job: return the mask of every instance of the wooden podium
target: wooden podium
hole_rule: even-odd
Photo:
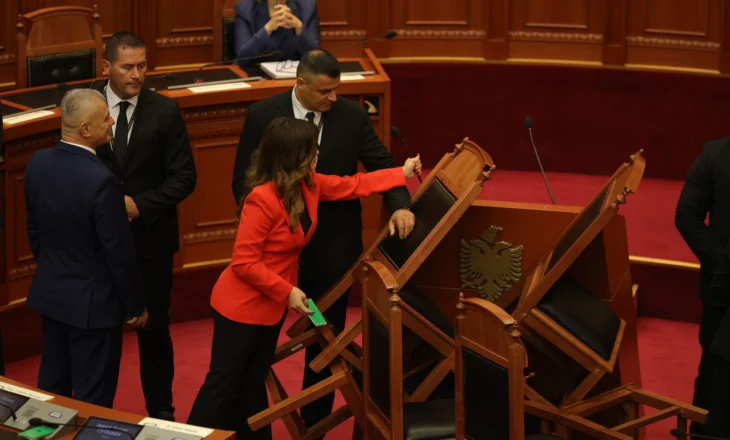
[[[170,90],[170,86],[193,83],[202,77],[206,82],[249,77],[248,73],[235,66],[170,71],[149,73],[144,85],[176,100],[181,108],[190,138],[198,175],[196,191],[179,206],[180,230],[180,252],[175,256],[174,267],[178,270],[226,264],[230,259],[237,226],[235,220],[236,205],[231,188],[236,149],[248,107],[255,102],[292,89],[296,80],[263,80],[249,82],[250,87],[242,89],[196,93],[186,88]],[[56,107],[49,109],[51,115],[15,124],[4,124],[6,146],[0,151],[0,249],[0,311],[9,306],[23,305],[35,267],[26,232],[23,186],[24,169],[31,155],[36,151],[54,146],[60,138],[60,110]],[[376,132],[387,147],[390,141],[390,80],[370,49],[364,49],[360,58],[340,59],[343,71],[374,71],[361,80],[343,81],[338,91],[340,99],[354,99],[367,109]],[[59,104],[67,88],[90,87],[92,81],[83,81],[59,87],[51,86],[11,91],[0,96],[5,121],[21,112]],[[366,246],[375,239],[380,219],[381,196],[375,195],[363,200],[363,236]],[[98,78],[95,85],[104,79]],[[211,292],[200,292],[207,296]]]

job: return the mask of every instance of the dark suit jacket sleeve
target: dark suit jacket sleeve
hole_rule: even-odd
[[[366,112],[363,109],[360,115],[361,148],[360,148],[359,159],[368,172],[386,168],[396,167],[394,158],[387,149],[373,129],[371,122]],[[383,193],[384,198],[393,211],[403,208],[410,208],[410,195],[405,186],[395,188]]]
[[[235,31],[234,32],[235,37],[236,57],[241,58],[250,57],[260,55],[275,49],[274,44],[264,28],[254,29],[253,24],[252,9],[253,1],[247,2],[240,2],[235,5],[234,9],[236,13]]]
[[[141,275],[124,202],[124,195],[119,181],[116,177],[110,176],[104,180],[94,195],[93,204],[93,214],[96,233],[102,250],[102,254],[114,285],[115,290],[119,296],[128,318],[140,316],[145,308]]]
[[[258,146],[260,142],[264,128],[258,120],[257,112],[250,109],[248,114],[245,120],[237,149],[234,167],[233,180],[232,187],[235,200],[237,204],[242,196],[245,188],[245,175],[251,163],[251,156]]]
[[[195,165],[187,131],[178,105],[174,102],[174,107],[170,109],[171,113],[171,121],[167,130],[168,135],[165,147],[165,164],[166,178],[162,184],[154,188],[136,195],[133,199],[137,206],[142,220],[148,225],[153,223],[157,220],[169,209],[179,204],[194,191],[197,179]]]
[[[675,225],[678,230],[692,251],[698,257],[702,266],[713,272],[724,250],[713,236],[705,222],[708,213],[712,205],[715,180],[713,175],[712,160],[710,156],[710,150],[707,143],[698,158],[694,162],[688,174],[678,202],[675,214]]]
[[[320,22],[316,6],[316,2],[312,1],[311,12],[299,19],[303,21],[303,32],[297,37],[298,49],[301,57],[309,51],[320,47]]]
[[[29,165],[28,169],[26,171],[26,175],[24,180],[26,216],[26,226],[29,243],[34,257],[37,260],[40,254],[40,242],[38,236],[38,225],[34,209],[33,204],[30,198],[30,192],[28,185],[30,178],[28,174]]]

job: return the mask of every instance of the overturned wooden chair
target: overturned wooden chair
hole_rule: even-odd
[[[320,435],[353,415],[358,424],[362,427],[363,416],[361,405],[356,402],[361,390],[362,350],[355,342],[362,330],[361,318],[341,332],[328,326],[311,328],[308,318],[304,317],[293,324],[288,333],[292,339],[276,349],[275,363],[315,343],[323,345],[322,353],[310,363],[310,368],[318,372],[328,367],[333,374],[329,378],[293,396],[287,396],[272,369],[269,376],[269,389],[274,401],[272,407],[248,420],[253,430],[279,419],[283,419],[293,438],[315,438],[314,431]],[[485,181],[490,179],[495,166],[490,156],[466,137],[452,152],[446,154],[426,178],[412,198],[412,208],[417,220],[413,231],[406,240],[388,236],[388,229],[384,227],[374,245],[363,254],[362,260],[380,261],[404,286],[423,261],[478,196]],[[412,400],[425,400],[453,369],[453,325],[437,309],[414,293],[412,306],[420,309],[421,315],[430,316],[437,330],[425,343],[412,345],[414,350],[430,351],[430,361],[414,369],[412,376]],[[341,390],[348,404],[308,430],[296,410],[335,390]],[[316,304],[321,311],[326,311],[355,281],[356,265]],[[433,353],[432,344],[442,349]],[[446,343],[434,343],[440,340]]]
[[[613,296],[618,287],[608,285],[606,274],[608,269],[603,257],[611,243],[604,241],[602,231],[626,201],[628,196],[636,191],[643,175],[645,163],[640,151],[618,169],[586,207],[572,220],[528,275],[518,302],[511,312],[519,327],[531,361],[530,371],[535,375],[529,380],[526,394],[531,401],[559,408],[576,415],[587,416],[608,410],[613,412],[601,421],[616,432],[633,435],[642,427],[668,417],[678,416],[678,428],[686,427],[686,418],[703,423],[706,411],[651,394],[630,385],[618,386],[612,377],[627,322],[619,317]],[[651,406],[661,411],[644,417],[640,417],[639,404]]]
[[[379,261],[363,262],[363,305],[364,327],[363,338],[365,434],[366,439],[408,440],[475,439],[546,440],[563,438],[552,433],[563,431],[568,436],[574,429],[597,439],[628,440],[629,436],[614,432],[582,417],[542,403],[524,400],[525,382],[524,370],[528,363],[515,319],[496,305],[481,299],[460,300],[456,322],[456,334],[454,351],[456,391],[454,398],[419,401],[409,400],[404,388],[410,368],[404,350],[407,333],[434,333],[438,330],[400,297],[398,282]],[[525,414],[530,414],[543,421],[526,437]]]

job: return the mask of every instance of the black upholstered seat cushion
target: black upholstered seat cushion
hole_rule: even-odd
[[[538,309],[544,313],[593,350],[604,359],[610,359],[620,326],[620,318],[611,308],[571,277],[563,275],[553,286],[538,305]]]
[[[403,409],[404,433],[404,440],[432,440],[449,439],[455,437],[455,402],[452,400],[435,400],[433,401],[417,402],[405,403]]]
[[[427,320],[432,323],[440,330],[453,339],[455,334],[453,325],[442,313],[435,303],[412,288],[406,286],[398,293],[402,300],[407,304],[415,311]]]
[[[434,179],[418,200],[412,205],[411,209],[415,217],[415,225],[413,230],[407,238],[401,240],[397,235],[387,236],[378,244],[379,249],[396,269],[400,269],[455,203],[457,199],[440,180]]]
[[[96,77],[95,50],[92,49],[31,57],[27,57],[27,71],[28,87],[33,87],[88,79]]]

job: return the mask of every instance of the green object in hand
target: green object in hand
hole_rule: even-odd
[[[308,299],[308,309],[313,311],[314,313],[308,316],[315,326],[318,327],[326,325],[326,322],[322,314],[317,307],[312,299]]]
[[[21,437],[33,440],[48,436],[53,433],[57,429],[44,426],[37,426],[17,434]]]

